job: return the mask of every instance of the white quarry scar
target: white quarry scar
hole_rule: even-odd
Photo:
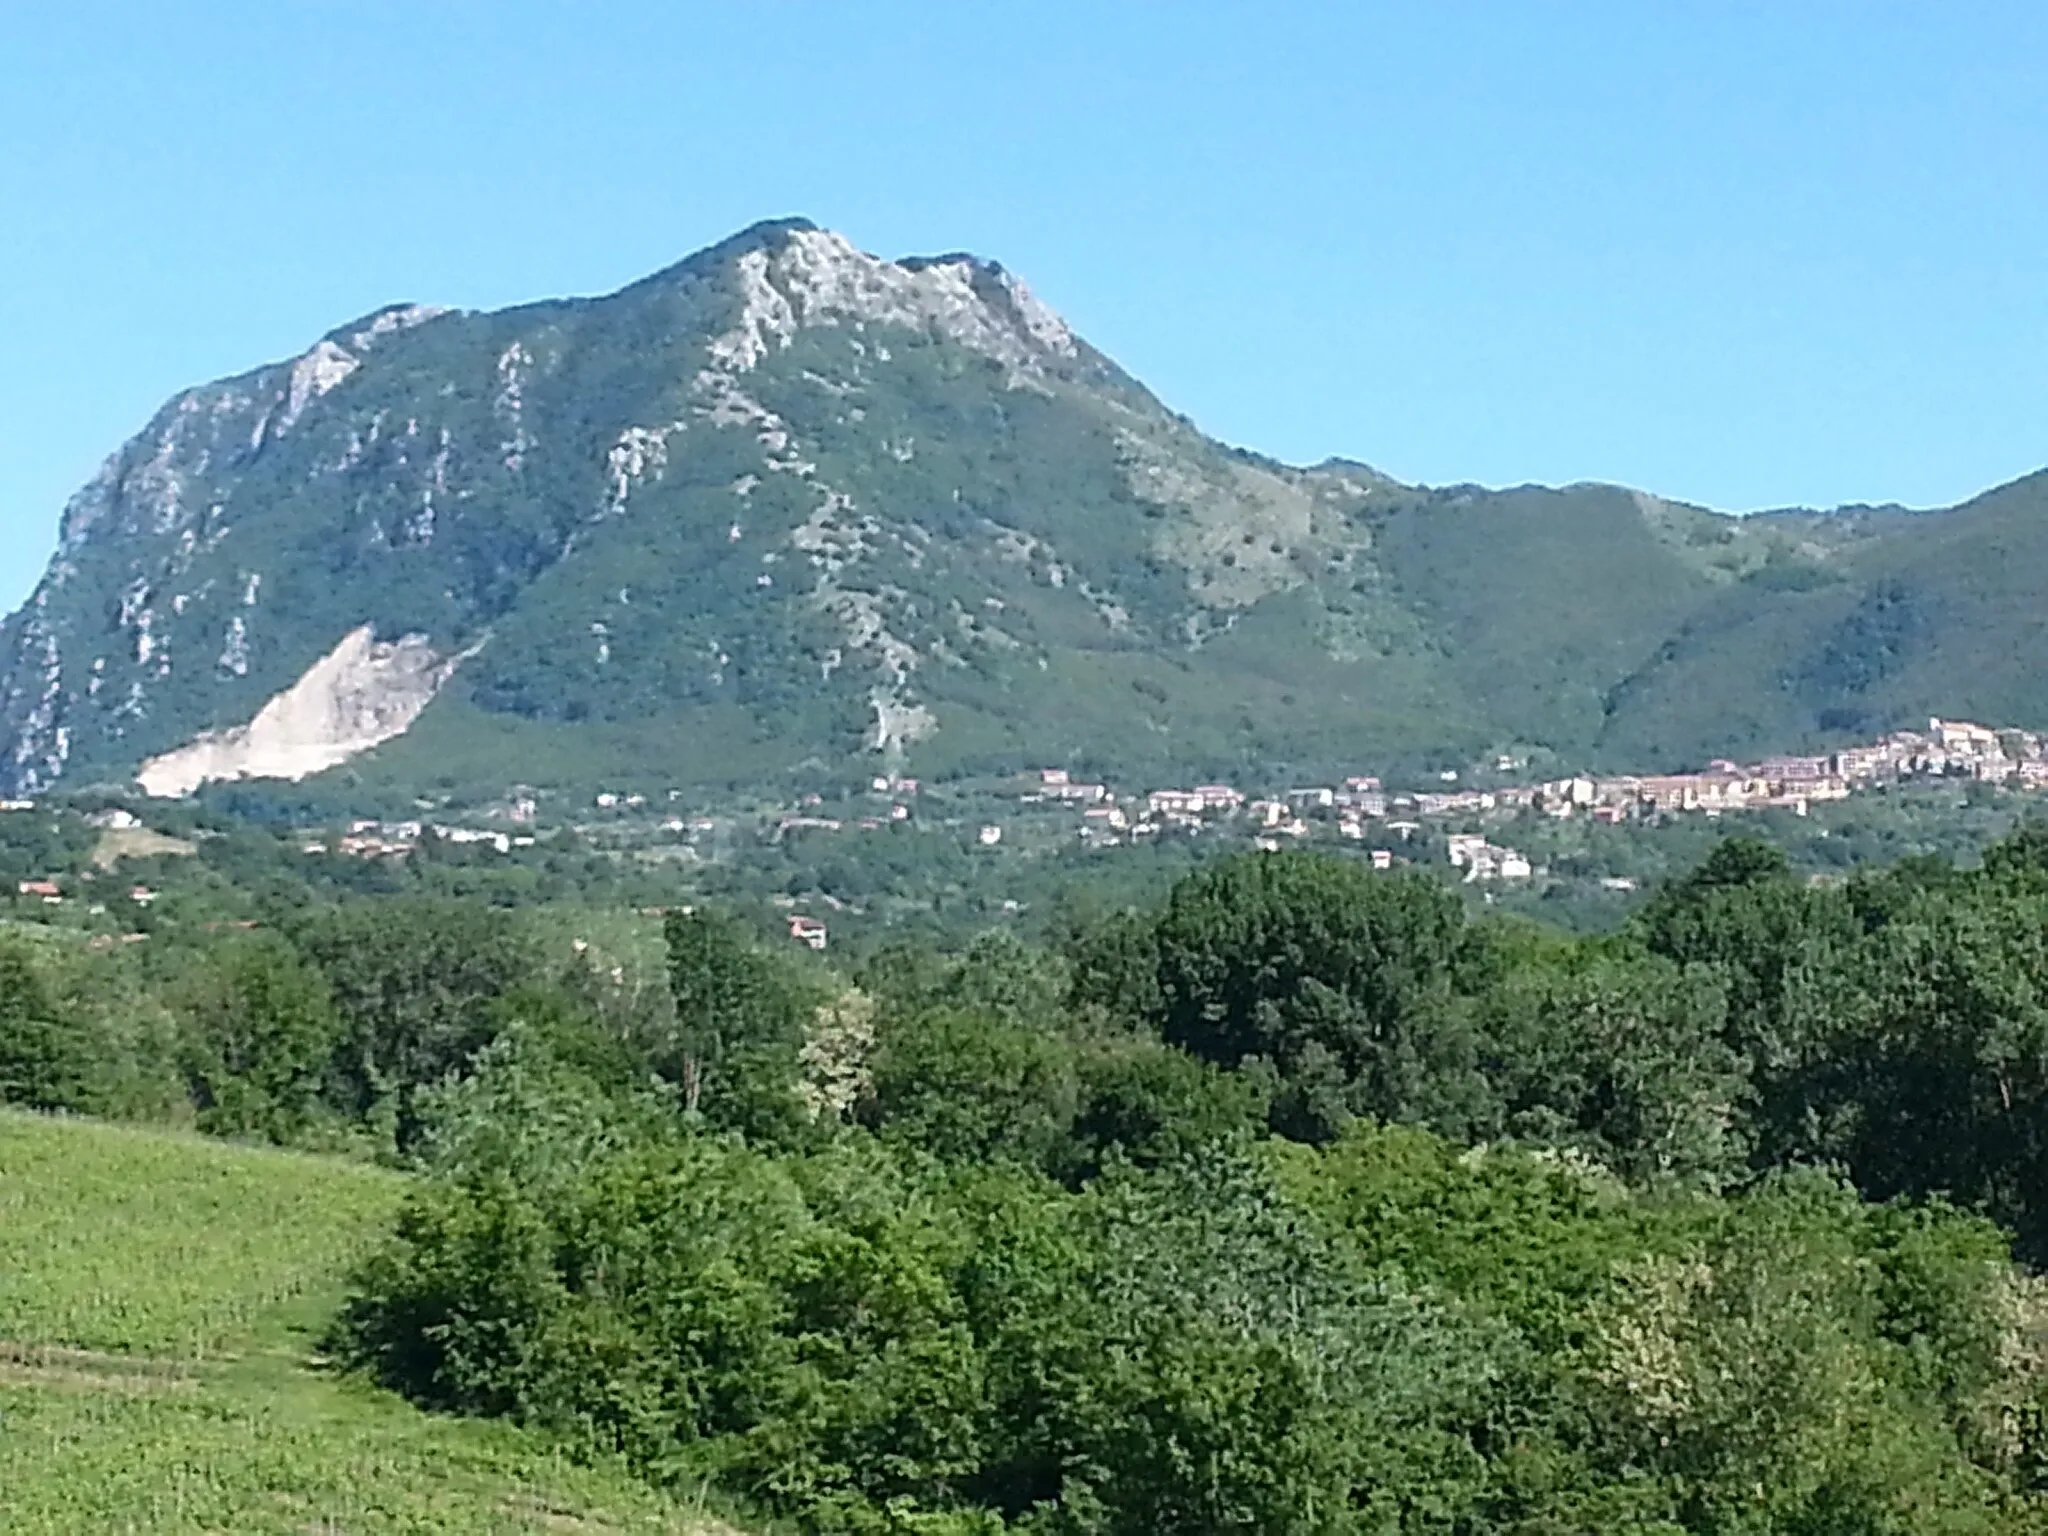
[[[301,779],[343,763],[361,751],[405,733],[468,653],[444,659],[430,647],[424,635],[408,635],[395,642],[376,642],[369,624],[351,631],[292,686],[270,699],[247,725],[203,733],[188,744],[144,762],[136,777],[150,796],[186,796],[205,782],[251,778]]]

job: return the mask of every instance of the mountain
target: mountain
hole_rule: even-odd
[[[804,220],[764,223],[614,294],[485,313],[393,306],[331,332],[300,357],[179,394],[69,502],[44,580],[0,630],[0,786],[15,794],[134,779],[169,794],[215,778],[333,774],[362,789],[495,794],[510,784],[767,787],[896,767],[932,775],[1048,764],[1157,781],[1207,774],[1419,770],[1511,750],[1645,769],[1865,732],[1933,712],[2048,724],[2048,685],[2031,665],[2048,554],[2048,477],[2034,476],[1939,514],[1873,508],[1732,518],[1616,487],[1415,488],[1350,461],[1295,468],[1210,441],[1077,335],[997,263],[966,255],[883,261]]]

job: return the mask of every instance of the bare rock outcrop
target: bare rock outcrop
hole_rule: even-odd
[[[271,698],[247,725],[202,734],[187,745],[145,761],[136,777],[147,794],[162,797],[184,796],[208,782],[264,777],[296,781],[338,765],[366,749],[403,734],[427,707],[463,657],[441,657],[420,634],[380,643],[368,624],[351,631],[289,688]]]

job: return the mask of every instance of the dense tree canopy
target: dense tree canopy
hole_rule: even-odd
[[[0,1099],[37,1108],[191,1119],[208,1132],[373,1152],[417,1170],[417,1192],[389,1246],[365,1268],[332,1343],[345,1357],[434,1406],[544,1424],[580,1453],[623,1457],[651,1479],[725,1494],[806,1530],[1100,1536],[1227,1531],[1479,1535],[2048,1532],[2048,1290],[2028,1266],[2048,1254],[2048,835],[2029,828],[1966,869],[1919,859],[1828,885],[1799,880],[1768,845],[1728,842],[1616,932],[1580,938],[1468,909],[1429,878],[1321,855],[1249,854],[1194,870],[1158,905],[1091,914],[1053,951],[994,934],[952,951],[899,943],[844,971],[710,908],[671,914],[651,954],[593,921],[586,940],[460,901],[368,896],[294,907],[278,929],[175,931],[127,948],[13,940],[0,948]]]

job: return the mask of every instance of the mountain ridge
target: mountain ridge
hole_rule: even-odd
[[[177,394],[66,505],[49,571],[0,631],[0,786],[12,794],[132,778],[145,762],[244,730],[363,626],[443,680],[398,736],[344,754],[343,782],[479,792],[516,758],[532,777],[734,787],[858,771],[863,759],[930,772],[980,772],[1043,760],[1131,771],[1222,771],[1241,764],[1431,768],[1510,748],[1592,766],[1628,753],[1652,767],[1761,745],[1787,748],[1935,712],[2041,722],[2048,694],[1997,651],[2035,634],[2028,582],[2048,568],[2039,475],[1941,512],[1783,510],[1738,519],[1623,487],[1413,487],[1348,458],[1297,467],[1208,439],[1069,327],[1000,262],[963,252],[885,261],[803,218],[764,221],[608,294],[483,312],[394,304],[333,329],[304,353]],[[339,718],[331,700],[291,718]]]

